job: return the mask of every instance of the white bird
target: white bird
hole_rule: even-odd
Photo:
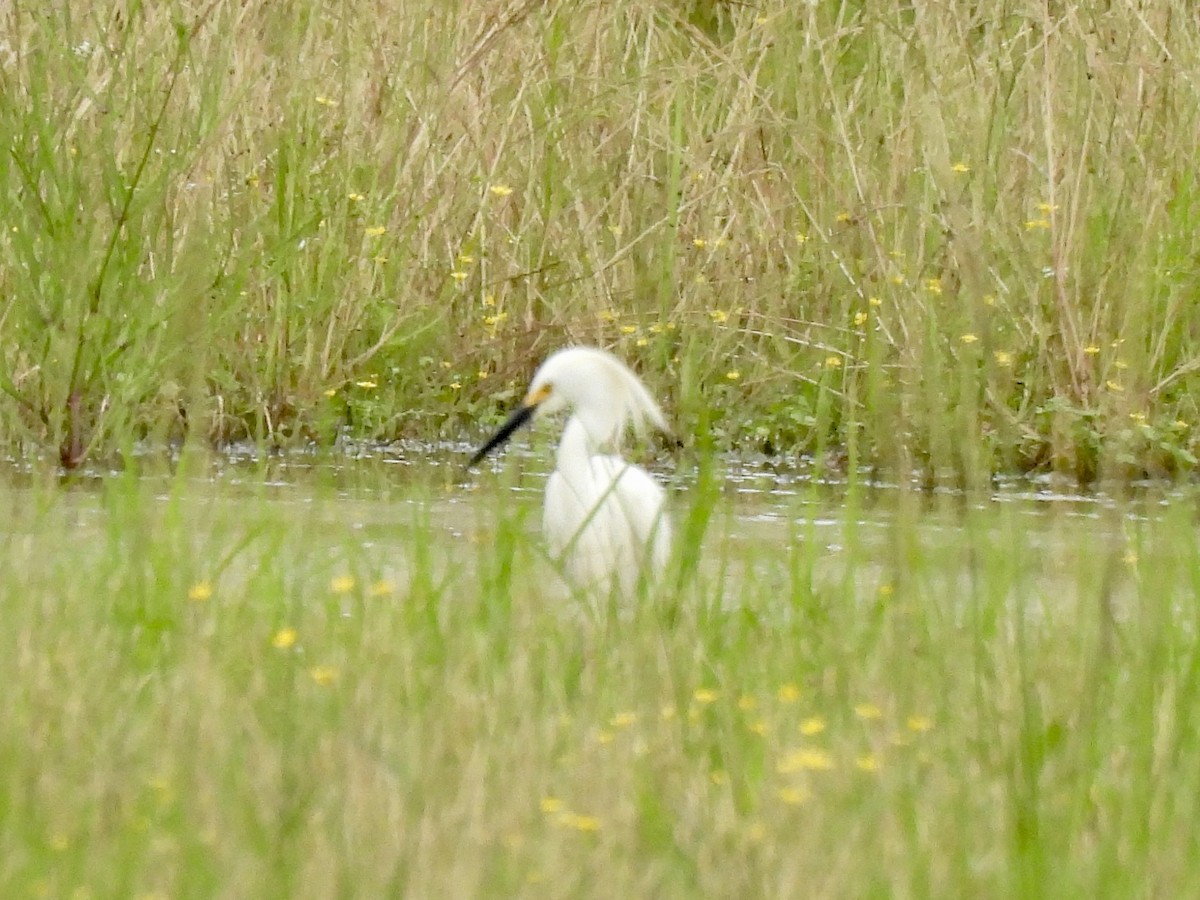
[[[618,589],[626,598],[636,593],[640,578],[651,578],[665,567],[670,552],[671,534],[665,511],[665,491],[645,470],[622,459],[618,452],[629,425],[642,434],[648,422],[665,432],[670,432],[661,410],[639,378],[611,353],[588,347],[572,347],[552,353],[535,373],[526,397],[496,434],[475,454],[468,466],[474,466],[535,416],[566,410],[570,412],[556,455],[556,468],[546,484],[543,529],[552,557],[557,560],[572,587],[609,593]]]

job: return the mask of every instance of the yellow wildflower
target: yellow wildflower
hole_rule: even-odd
[[[727,322],[728,318],[728,313],[723,310],[712,310],[709,314],[713,322],[720,324]]]
[[[962,161],[953,163],[951,167],[952,171],[962,174],[970,171],[970,167]]]
[[[464,281],[470,276],[466,271],[456,270],[450,273],[450,278],[458,282]]]
[[[879,770],[880,764],[878,757],[872,753],[867,753],[857,757],[855,761],[856,766],[861,770],[867,772],[874,772]]]
[[[347,199],[352,202],[362,202],[365,198],[363,194],[355,192],[351,192],[347,194]]]
[[[376,381],[368,379],[355,381],[356,386],[365,389],[374,389],[378,387],[378,383]]]
[[[552,814],[560,811],[563,807],[563,803],[560,798],[552,796],[546,796],[541,799],[540,804],[540,808],[543,813]]]
[[[831,756],[826,751],[815,749],[807,748],[794,751],[785,756],[777,765],[777,771],[782,774],[788,774],[803,770],[826,771],[834,769],[835,765]]]
[[[364,229],[364,234],[368,237],[376,237],[381,236],[386,233],[387,229],[386,226],[372,226]]]
[[[858,717],[865,720],[874,720],[882,717],[882,710],[874,703],[865,702],[855,705],[854,710]]]
[[[286,627],[276,632],[271,641],[273,647],[280,649],[289,649],[294,645],[298,637],[297,632],[294,628]]]
[[[393,582],[384,578],[373,583],[368,590],[368,595],[372,597],[378,597],[393,594],[396,588]]]
[[[317,104],[328,107],[334,107],[338,106],[338,102],[336,100],[323,96],[316,96],[314,99]]]
[[[1012,366],[1013,360],[1011,353],[1001,350],[993,352],[994,361],[999,365],[1005,367]]]
[[[599,830],[601,826],[601,821],[598,817],[568,812],[564,812],[558,816],[558,822],[567,827],[583,832],[595,832]]]
[[[778,795],[779,799],[784,803],[790,805],[799,805],[805,802],[807,798],[807,793],[801,789],[792,787],[779,788]]]
[[[932,729],[932,721],[927,717],[919,715],[912,715],[907,718],[906,723],[907,727],[912,731],[917,732],[924,732]]]
[[[355,578],[351,575],[343,575],[332,578],[330,588],[334,593],[341,594],[348,593],[353,590],[356,584]]]
[[[799,730],[802,735],[811,736],[821,733],[826,729],[826,722],[821,716],[814,716],[804,719],[799,726]]]
[[[338,668],[328,665],[313,666],[309,671],[309,675],[315,683],[321,686],[327,686],[335,682],[338,678],[340,674]]]
[[[213,592],[210,582],[206,580],[198,582],[190,587],[188,594],[188,599],[197,602],[203,602],[209,600]]]
[[[740,379],[741,375],[740,371],[736,370],[730,370],[725,374],[726,379],[730,381],[736,381]]]
[[[503,184],[494,184],[489,189],[492,194],[499,197],[505,197],[510,195],[514,192],[512,188]]]
[[[699,688],[694,691],[693,697],[698,703],[708,704],[713,702],[718,698],[719,694],[716,690],[708,688]]]
[[[835,355],[831,355],[826,357],[824,364],[826,368],[833,369],[840,368],[843,364],[841,357]]]
[[[785,704],[791,704],[797,701],[800,695],[800,690],[798,686],[793,683],[788,683],[780,686],[777,692],[778,699]]]
[[[855,313],[853,320],[855,326],[861,326],[866,324],[868,320],[868,314],[862,310]]]
[[[926,279],[925,284],[926,290],[935,295],[939,295],[943,293],[943,290],[940,278],[935,277],[933,278]]]
[[[965,344],[971,344],[976,342],[980,339],[975,333],[966,333],[960,336],[960,341]]]
[[[1033,219],[1028,220],[1024,223],[1027,230],[1049,229],[1051,226],[1050,220],[1043,218]]]

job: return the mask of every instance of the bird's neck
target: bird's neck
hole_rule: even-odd
[[[587,472],[589,464],[588,460],[602,449],[604,439],[597,440],[589,431],[586,424],[576,414],[567,420],[556,454],[557,469],[569,477],[576,472]]]

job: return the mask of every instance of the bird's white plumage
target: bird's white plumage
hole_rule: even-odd
[[[639,578],[659,573],[665,566],[670,548],[670,529],[665,517],[665,491],[647,472],[616,455],[592,453],[581,423],[574,417],[567,424],[557,455],[557,466],[546,484],[543,528],[552,557],[560,561],[567,579],[573,586],[631,595],[636,591]]]
[[[639,378],[613,355],[594,348],[574,347],[553,353],[536,372],[522,409],[541,415],[565,410],[570,414],[556,453],[556,467],[546,486],[543,529],[551,555],[558,561],[570,585],[578,589],[633,595],[641,579],[654,576],[665,567],[670,552],[671,534],[665,511],[665,491],[645,470],[624,460],[619,454],[624,435],[630,427],[641,433],[647,424],[668,431],[662,412]],[[495,444],[495,438],[481,453]]]

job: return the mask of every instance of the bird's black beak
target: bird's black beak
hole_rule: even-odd
[[[537,407],[536,404],[523,404],[515,410],[501,427],[474,455],[468,463],[468,468],[473,467],[481,461],[491,452],[505,443],[511,436],[517,430],[531,419]]]

